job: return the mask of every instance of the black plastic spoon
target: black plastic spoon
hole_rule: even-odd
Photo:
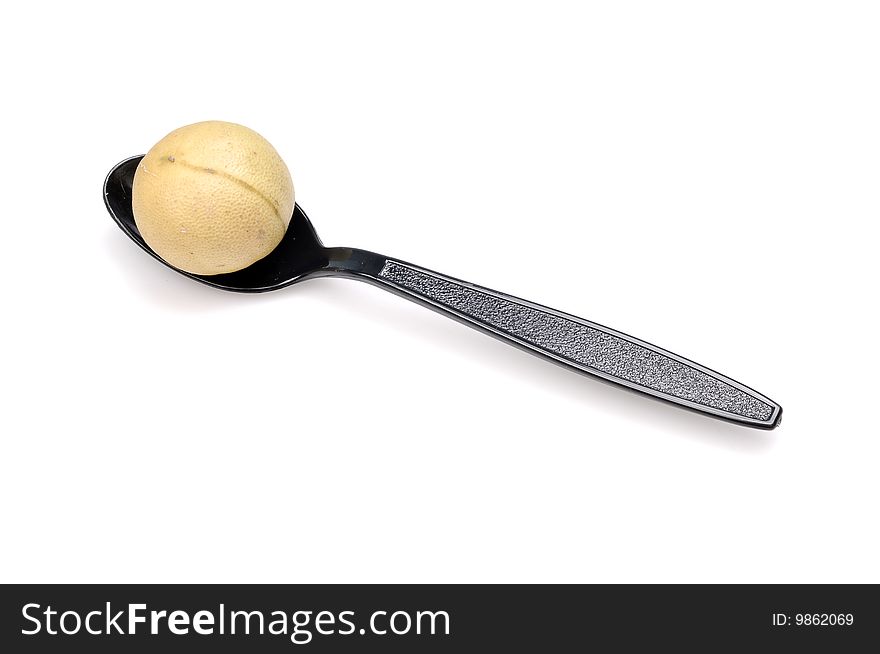
[[[751,427],[771,429],[779,425],[782,407],[754,390],[694,362],[640,340],[589,321],[372,252],[350,248],[328,248],[323,245],[302,209],[297,205],[285,237],[272,253],[245,269],[233,273],[205,276],[188,273],[167,264],[143,240],[134,221],[131,199],[134,174],[142,156],[136,156],[118,163],[109,173],[104,184],[104,200],[110,214],[123,231],[146,252],[183,275],[219,289],[249,293],[275,290],[307,279],[325,276],[347,277],[369,282],[558,364],[602,380],[707,415]]]

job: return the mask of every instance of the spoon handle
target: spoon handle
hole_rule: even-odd
[[[527,301],[450,277],[393,258],[377,257],[375,263],[361,268],[359,277],[431,308],[507,342],[581,373],[708,415],[751,427],[771,429],[779,424],[782,408],[766,397],[731,379],[668,351],[604,326]]]

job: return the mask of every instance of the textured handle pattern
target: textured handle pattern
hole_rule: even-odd
[[[588,373],[676,403],[720,416],[760,426],[772,426],[780,409],[769,400],[736,382],[676,355],[608,328],[509,296],[400,262],[388,258],[378,276],[469,322],[475,323],[502,337]]]

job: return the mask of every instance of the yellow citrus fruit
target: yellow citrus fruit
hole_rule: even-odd
[[[211,275],[237,271],[268,255],[280,242],[289,224],[294,206],[294,188],[288,168],[271,144],[254,131],[240,125],[218,121],[207,121],[183,127],[168,134],[151,149],[138,165],[133,183],[132,206],[137,227],[147,244],[163,259],[179,269],[196,274]]]

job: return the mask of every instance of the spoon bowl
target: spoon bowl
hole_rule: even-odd
[[[132,209],[132,189],[135,172],[143,154],[122,161],[111,170],[104,183],[104,200],[109,213],[121,229],[146,252],[168,267],[190,278],[213,287],[236,292],[264,292],[285,287],[318,273],[328,265],[331,251],[323,246],[310,221],[300,207],[296,205],[289,227],[280,243],[269,255],[240,271],[216,275],[198,275],[181,270],[168,263],[151,249],[139,232]]]
[[[778,404],[750,388],[708,368],[646,342],[593,322],[426,269],[394,258],[355,248],[328,248],[323,245],[303,210],[296,204],[287,232],[277,247],[267,256],[241,271],[216,275],[197,275],[177,269],[158,256],[143,239],[137,227],[132,208],[132,184],[141,155],[122,160],[109,172],[104,184],[104,200],[110,214],[122,231],[152,257],[182,274],[206,285],[229,291],[250,293],[276,290],[313,277],[332,276],[363,280],[420,304],[517,347],[579,373],[706,415],[751,427],[771,430],[779,424],[782,410]]]

